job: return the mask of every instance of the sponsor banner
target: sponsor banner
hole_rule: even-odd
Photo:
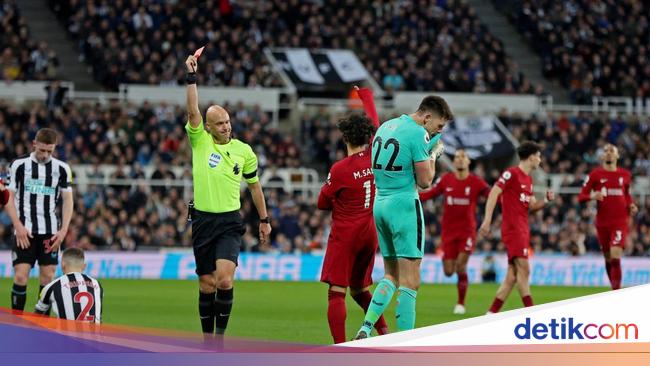
[[[484,158],[496,158],[511,155],[514,153],[515,148],[512,142],[507,138],[505,129],[499,128],[499,124],[496,116],[468,117],[459,116],[455,118],[453,122],[448,125],[443,134],[442,139],[445,145],[445,153],[452,154],[458,149],[464,149],[471,159]]]
[[[318,49],[312,50],[301,48],[285,48],[272,50],[273,60],[277,67],[281,68],[294,84],[299,91],[326,92],[349,92],[351,84],[358,83],[368,78],[367,70],[352,51],[339,49]]]
[[[650,319],[647,315],[647,305],[650,301],[650,285],[643,285],[628,288],[525,308],[427,327],[349,343],[344,345],[363,347],[431,347],[469,345],[475,346],[486,345],[576,344],[633,343],[650,342]]]
[[[196,279],[195,262],[192,251],[129,252],[115,252],[95,251],[86,253],[87,274],[99,278],[164,279]],[[608,286],[609,282],[605,272],[603,260],[600,256],[569,257],[558,255],[537,255],[531,259],[531,285],[589,286]],[[241,253],[235,279],[242,280],[313,281],[319,281],[323,259],[323,255],[294,255]],[[470,282],[477,283],[484,282],[484,276],[493,270],[496,283],[500,282],[507,271],[507,260],[505,255],[488,256],[481,254],[471,255],[467,270]],[[623,284],[629,286],[650,283],[650,258],[622,258]],[[423,258],[421,268],[421,278],[423,283],[456,283],[456,276],[444,277],[441,257],[428,255]],[[0,277],[12,277],[11,251],[0,251]],[[372,277],[377,280],[383,276],[383,258],[377,255]],[[33,268],[31,275],[36,277],[37,271]]]

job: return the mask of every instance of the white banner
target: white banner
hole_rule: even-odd
[[[318,70],[310,53],[307,49],[290,49],[286,51],[287,59],[296,75],[304,82],[315,84],[324,84],[324,78]]]
[[[494,314],[391,334],[348,343],[343,345],[361,347],[406,347],[410,346],[507,345],[539,344],[614,343],[650,342],[650,316],[648,316],[648,304],[650,304],[650,285],[644,285],[592,295]]]
[[[366,69],[353,52],[349,50],[327,50],[326,53],[329,59],[342,81],[348,83],[365,79],[368,77]]]

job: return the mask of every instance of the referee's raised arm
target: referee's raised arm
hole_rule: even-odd
[[[189,124],[194,128],[198,128],[202,119],[198,102],[198,94],[196,82],[197,78],[196,74],[197,68],[197,59],[194,55],[190,55],[186,60],[187,76],[186,74],[187,92],[187,107]]]

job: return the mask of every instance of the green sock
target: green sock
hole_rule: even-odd
[[[374,292],[362,326],[360,331],[365,331],[369,336],[375,323],[384,312],[391,300],[396,288],[394,284],[389,280],[384,278],[378,284]]]
[[[397,299],[396,316],[398,331],[401,331],[413,329],[415,324],[416,311],[416,303],[417,291],[401,286],[399,288],[399,293]]]

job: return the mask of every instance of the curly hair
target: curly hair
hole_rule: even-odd
[[[354,147],[362,146],[370,142],[370,138],[375,132],[375,128],[370,119],[365,116],[357,114],[352,114],[340,120],[337,125],[343,136],[343,141]]]

